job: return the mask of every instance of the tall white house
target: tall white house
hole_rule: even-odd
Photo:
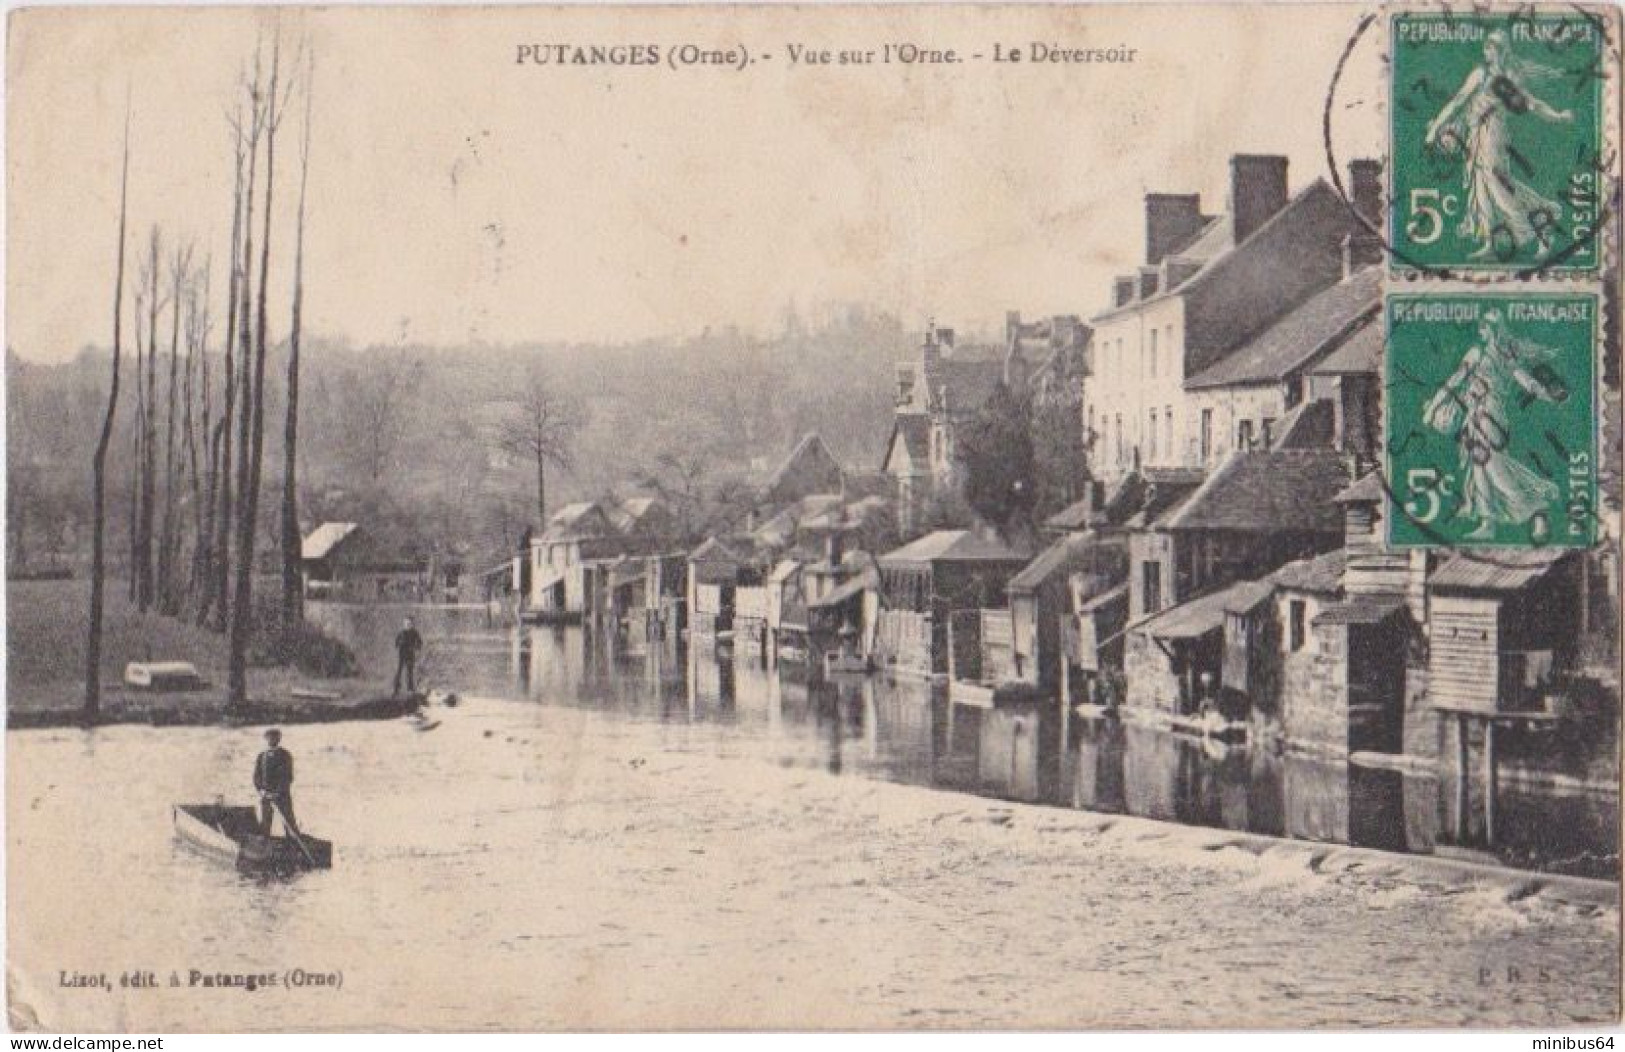
[[[1380,169],[1377,161],[1356,160],[1349,167],[1350,204],[1323,178],[1290,195],[1286,157],[1236,154],[1231,160],[1228,210],[1222,215],[1204,215],[1198,194],[1151,193],[1146,196],[1146,261],[1135,273],[1114,278],[1109,306],[1090,320],[1093,330],[1091,365],[1082,408],[1093,474],[1108,483],[1138,468],[1206,467],[1221,443],[1216,414],[1187,395],[1186,381],[1206,370],[1312,296],[1344,279],[1347,252],[1366,241],[1369,228],[1358,216],[1380,216]],[[1230,449],[1263,446],[1263,435],[1221,436]]]

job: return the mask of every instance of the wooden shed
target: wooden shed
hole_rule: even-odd
[[[1500,551],[1459,554],[1435,571],[1427,582],[1430,616],[1428,683],[1430,699],[1436,708],[1489,715],[1543,708],[1548,687],[1574,664],[1579,638],[1578,556],[1573,551]]]
[[[1059,684],[1064,653],[1060,635],[1071,626],[1076,596],[1090,597],[1125,581],[1127,570],[1126,547],[1120,537],[1102,537],[1091,532],[1066,535],[1045,550],[1012,579],[1008,587],[1011,619],[1011,667],[1016,679],[1050,688]]]

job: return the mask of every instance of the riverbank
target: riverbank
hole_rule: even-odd
[[[423,703],[423,695],[361,697],[353,700],[291,698],[273,701],[251,698],[246,706],[229,706],[224,692],[216,690],[182,693],[118,691],[105,689],[98,718],[87,722],[80,707],[39,708],[13,705],[7,713],[7,728],[16,730],[130,724],[157,726],[237,726],[271,724],[314,724],[356,720],[394,719],[418,712]]]
[[[98,724],[204,725],[276,722],[313,723],[355,719],[390,719],[415,711],[421,699],[388,697],[388,685],[362,677],[335,679],[310,676],[288,667],[256,667],[249,670],[249,705],[234,709],[228,706],[224,686],[228,675],[225,638],[177,618],[139,612],[129,600],[123,581],[112,581],[106,592],[101,668],[103,691]],[[80,580],[6,582],[7,726],[17,728],[82,726],[88,583]],[[126,687],[121,680],[127,663],[143,661],[184,661],[193,665],[208,685],[196,691],[153,691]]]

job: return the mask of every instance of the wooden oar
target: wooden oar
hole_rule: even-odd
[[[297,844],[312,868],[319,868],[317,861],[303,841],[302,835],[294,823],[290,820],[279,803],[274,796],[267,798],[278,816],[282,818],[285,826]]]

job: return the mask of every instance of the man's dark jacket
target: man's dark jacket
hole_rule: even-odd
[[[257,758],[253,778],[255,789],[261,792],[284,794],[290,790],[293,779],[293,760],[291,753],[279,746],[265,749]]]

